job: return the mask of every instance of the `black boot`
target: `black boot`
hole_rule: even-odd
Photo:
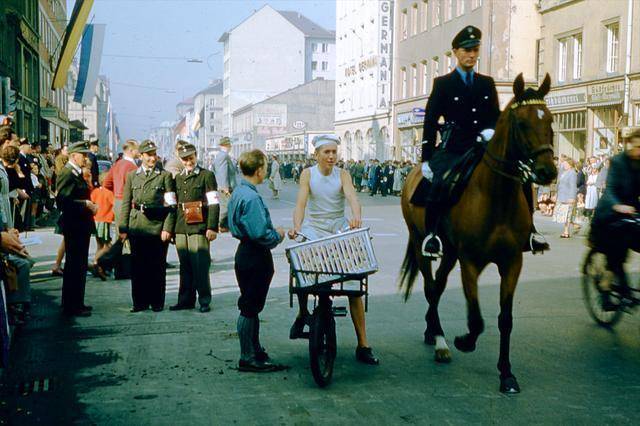
[[[530,236],[523,249],[523,252],[527,252],[531,251],[533,255],[539,253],[543,254],[547,251],[551,249],[548,243],[538,231],[533,223],[534,207],[534,200],[533,191],[531,183],[523,183],[523,189],[532,219],[532,228]]]
[[[436,203],[429,203],[427,206],[427,214],[425,214],[425,232],[426,236],[422,244],[422,255],[428,258],[437,258],[442,257],[442,241],[437,235],[437,225],[439,221],[440,209]]]

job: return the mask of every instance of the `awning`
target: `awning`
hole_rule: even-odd
[[[79,130],[87,130],[88,128],[79,120],[71,120],[69,124],[70,126]]]
[[[40,109],[40,114],[41,118],[55,125],[64,129],[69,129],[69,123],[61,118],[59,114],[58,109],[54,107],[46,107]]]
[[[77,48],[90,12],[95,0],[76,0],[76,2],[68,25],[65,32],[65,36],[60,55],[52,83],[52,89],[59,89],[65,86],[67,79],[67,73],[71,64]]]

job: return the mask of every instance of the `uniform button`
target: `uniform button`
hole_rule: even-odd
[[[459,97],[454,97],[454,101],[458,101],[459,99]]]
[[[488,96],[484,96],[484,99],[488,99]]]
[[[474,120],[473,123],[476,124],[479,122],[476,120]]]
[[[472,108],[472,112],[476,112],[476,108]]]

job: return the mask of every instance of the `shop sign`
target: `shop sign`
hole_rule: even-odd
[[[21,20],[20,25],[21,34],[24,40],[29,44],[31,48],[37,51],[39,44],[37,35],[35,34],[25,22]]]
[[[304,121],[298,120],[293,122],[292,127],[299,130],[306,128],[306,124]]]
[[[379,2],[379,31],[378,35],[379,51],[378,76],[378,86],[377,107],[381,110],[388,110],[391,96],[391,49],[393,38],[391,24],[392,26],[391,16],[392,10],[391,1],[383,0]]]
[[[424,116],[425,114],[424,109],[420,108],[415,108],[409,112],[399,113],[397,116],[397,123],[398,127],[405,127],[419,125],[423,124],[424,120]]]
[[[559,94],[552,96],[547,96],[545,99],[549,108],[558,108],[571,106],[585,104],[586,102],[586,95],[585,91],[580,93]]]
[[[617,82],[612,82],[599,84],[588,87],[587,94],[587,99],[589,104],[608,104],[621,103],[624,98],[624,81],[619,81]]]

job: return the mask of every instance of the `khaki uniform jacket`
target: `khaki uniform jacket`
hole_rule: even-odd
[[[119,227],[120,232],[138,236],[160,236],[161,231],[173,232],[175,224],[175,184],[169,172],[154,169],[147,178],[142,168],[139,168],[127,174],[123,195]]]
[[[218,224],[220,211],[217,190],[217,184],[215,176],[212,172],[197,166],[192,173],[188,173],[184,170],[176,176],[175,180],[177,197],[177,213],[175,231],[176,234],[204,234],[207,229],[218,231]],[[203,203],[203,223],[195,224],[187,224],[184,217],[183,203],[189,202],[200,201]]]

